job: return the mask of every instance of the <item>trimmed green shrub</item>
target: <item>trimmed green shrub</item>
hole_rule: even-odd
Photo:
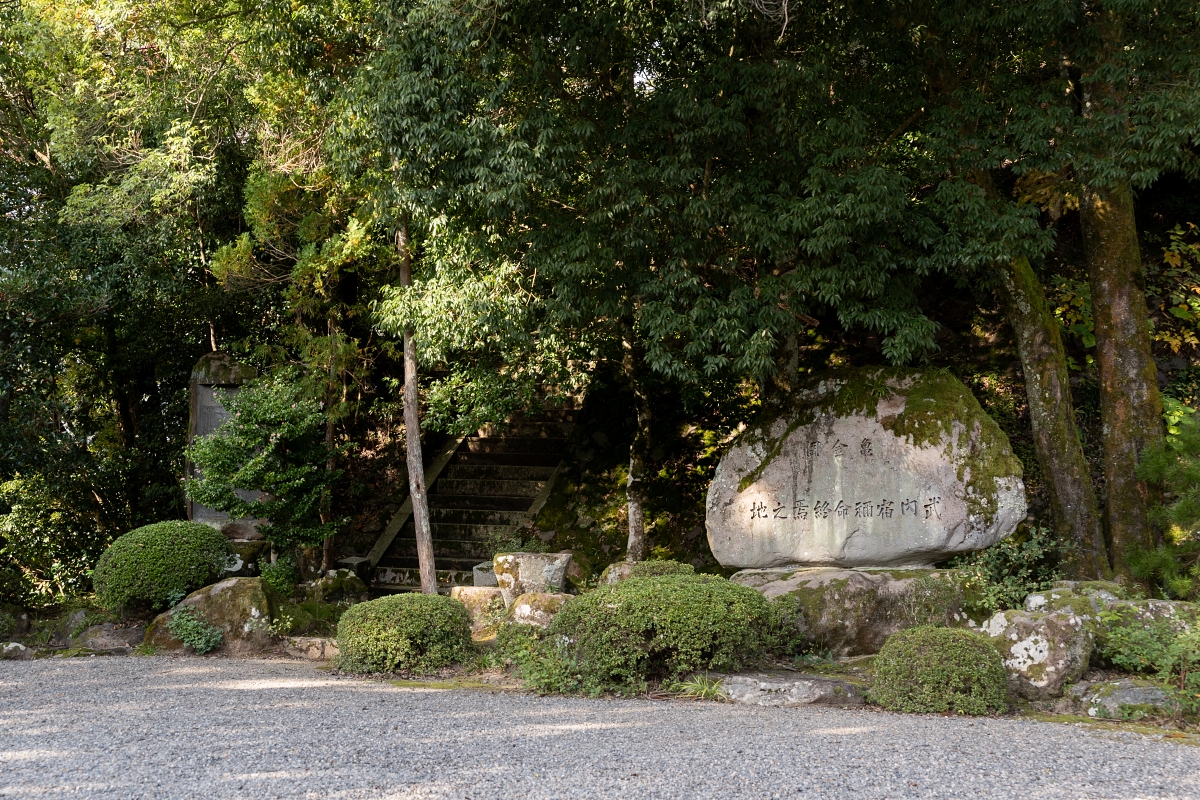
[[[445,596],[410,593],[389,596],[351,606],[342,616],[338,624],[339,668],[349,672],[382,672],[401,671],[427,673],[463,660],[471,654],[470,618],[464,605]]]
[[[293,559],[289,555],[278,556],[275,563],[263,562],[261,569],[261,577],[265,583],[286,597],[291,597],[301,577]]]
[[[669,575],[695,575],[695,570],[692,565],[670,560],[653,560],[634,563],[630,568],[630,578],[655,577]]]
[[[138,528],[116,539],[98,560],[93,576],[93,584],[100,603],[111,609],[121,609],[131,606],[145,606],[156,608],[176,603],[189,592],[207,585],[220,576],[230,559],[231,551],[228,541],[221,532],[207,525],[186,521],[166,521]]]
[[[759,593],[719,577],[706,575],[668,575],[657,577],[634,578],[597,589],[570,600],[555,619],[537,654],[542,663],[522,666],[533,688],[543,691],[572,691],[578,689],[594,694],[607,690],[625,694],[642,690],[647,680],[672,678],[699,670],[734,670],[759,660],[771,648],[771,608]],[[534,672],[569,681],[557,684],[540,678]]]
[[[923,626],[897,632],[889,638],[874,660],[875,681],[869,693],[870,701],[892,710],[919,713],[939,713],[951,711],[962,714],[981,715],[1006,709],[1007,678],[999,653],[983,635],[968,630]]]
[[[193,606],[185,606],[171,612],[167,625],[169,632],[200,655],[219,647],[223,640],[223,631],[200,616]]]

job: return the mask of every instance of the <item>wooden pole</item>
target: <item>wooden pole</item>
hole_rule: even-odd
[[[406,437],[407,460],[412,508],[422,593],[437,594],[437,582],[420,438],[418,379],[414,335],[412,330],[406,329],[403,334],[404,382],[404,399],[403,403]],[[395,239],[400,256],[400,282],[403,287],[411,286],[411,257],[407,216],[405,216]]]

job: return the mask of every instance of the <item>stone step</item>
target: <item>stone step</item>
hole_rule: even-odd
[[[531,420],[527,419],[508,423],[502,426],[498,425],[487,425],[479,430],[479,436],[487,438],[499,438],[503,439],[518,438],[541,438],[564,439],[569,436],[575,427],[573,422],[567,422],[544,420]]]
[[[548,479],[553,472],[553,467],[543,466],[522,466],[479,464],[451,464],[446,467],[441,479],[460,480],[518,480],[541,481]]]
[[[506,436],[502,437],[470,437],[463,443],[470,452],[477,453],[497,454],[501,453],[512,454],[522,454],[543,453],[560,454],[566,447],[566,438],[546,438]]]
[[[432,522],[431,527],[431,533],[435,542],[445,540],[472,540],[485,541],[504,534],[512,529],[513,525],[491,525],[448,523]]]
[[[375,578],[372,583],[372,590],[377,593],[395,593],[421,590],[419,568],[415,563],[410,566],[380,566],[376,571]],[[459,585],[473,586],[473,573],[469,567],[465,569],[436,569],[437,582],[440,592],[448,593],[451,586]]]
[[[458,495],[435,493],[430,493],[428,499],[430,508],[453,509],[469,509],[503,511],[526,511],[531,503],[531,498],[527,496],[479,495]]]
[[[440,495],[478,496],[487,495],[497,495],[515,497],[536,497],[546,483],[544,481],[526,480],[468,479],[453,479],[441,478],[436,482],[434,491]]]
[[[510,526],[520,524],[524,519],[523,511],[527,509],[527,504],[526,508],[519,511],[507,510],[495,510],[468,508],[447,508],[431,507],[430,512],[431,523],[452,523],[474,525],[505,525]]]
[[[473,559],[475,563],[490,561],[493,555],[493,545],[486,541],[470,540],[451,540],[434,538],[435,561],[445,558],[458,559]],[[417,548],[415,538],[398,538],[389,550],[388,559],[416,558]]]
[[[507,452],[474,452],[466,448],[461,448],[452,461],[452,465],[482,465],[536,467],[553,467],[558,465],[562,455],[557,452],[525,453]]]

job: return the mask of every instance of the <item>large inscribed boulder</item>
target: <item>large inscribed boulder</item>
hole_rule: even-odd
[[[949,373],[891,369],[854,369],[827,373],[796,392],[782,407],[765,413],[739,436],[720,461],[708,493],[706,523],[711,550],[722,566],[744,568],[803,566],[876,567],[925,567],[959,553],[982,549],[1011,534],[1027,513],[1021,467],[1006,437],[965,386]]]

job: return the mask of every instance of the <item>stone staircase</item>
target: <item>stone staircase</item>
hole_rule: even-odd
[[[492,543],[533,517],[546,501],[566,448],[577,412],[574,407],[518,416],[501,430],[490,426],[457,442],[443,469],[432,477],[429,493],[431,528],[439,588],[473,584],[472,566],[492,560]],[[383,592],[417,590],[420,586],[414,524],[410,514],[375,565],[373,588]]]

